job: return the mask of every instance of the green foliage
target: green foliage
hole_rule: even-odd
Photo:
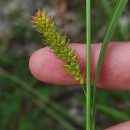
[[[118,0],[111,16],[107,27],[105,35],[103,40],[102,45],[100,52],[98,61],[96,69],[96,72],[94,80],[93,98],[92,101],[93,99],[92,106],[92,124],[94,124],[93,121],[94,123],[95,113],[95,107],[96,101],[95,103],[96,95],[96,88],[98,79],[101,69],[102,65],[106,50],[111,39],[115,29],[121,16],[122,12],[123,12],[126,5],[128,1],[129,0],[126,0],[122,1]],[[93,128],[94,130],[94,126],[92,126]]]
[[[96,106],[98,110],[99,110],[104,113],[108,116],[112,118],[114,120],[116,121],[114,122],[123,122],[129,120],[129,116],[119,111],[117,111],[117,110],[106,105],[101,104],[97,104],[97,106]]]
[[[10,11],[9,18],[12,20],[18,20],[21,16],[20,17],[20,12],[19,12],[15,10],[11,12]]]
[[[31,25],[30,21],[30,17],[28,17],[29,20],[25,20],[22,13],[27,15],[24,9],[22,11],[16,10],[21,17],[17,19],[15,14],[15,20],[10,18],[7,14],[2,17],[1,22],[5,18],[11,20],[7,22],[11,25],[11,30],[6,34],[3,32],[0,33],[0,72],[4,71],[10,78],[14,76],[21,80],[16,83],[3,75],[0,75],[0,130],[51,130],[55,129],[56,130],[67,129],[65,125],[66,124],[62,124],[56,119],[54,114],[48,114],[47,109],[43,104],[47,104],[47,107],[52,109],[58,115],[63,119],[69,123],[69,125],[77,130],[85,130],[85,99],[81,89],[76,87],[64,87],[42,83],[33,78],[29,71],[28,65],[28,61],[31,53],[39,47],[37,43],[41,43],[41,39],[34,30]],[[97,104],[103,105],[122,113],[126,116],[130,116],[129,101],[129,97],[130,93],[125,91],[115,91],[97,90]],[[104,7],[102,3],[99,4],[99,0],[94,0],[92,7],[92,25],[92,32],[94,32],[92,36],[93,41],[100,41],[99,35],[106,24],[106,20],[108,19],[108,15],[104,13],[105,11]],[[96,120],[97,124],[96,130],[100,130],[113,125],[123,120],[121,118],[115,122],[115,119],[119,118],[118,114],[115,115],[110,113],[107,113],[100,109],[100,111],[98,108]],[[123,37],[125,36],[126,40],[130,40],[130,34],[129,30],[127,30],[130,23],[129,19],[125,27],[118,25],[123,33]],[[77,13],[77,8],[85,12],[85,11],[82,7],[82,1],[84,6],[84,1],[78,0],[73,0],[73,5],[76,1],[78,3],[76,7],[71,8],[72,13],[75,10]],[[5,0],[0,0],[1,6],[0,4],[1,10],[8,2],[10,5],[10,2]],[[120,40],[119,35],[114,35],[112,39]],[[113,8],[116,0],[112,0],[114,1],[109,1]],[[27,86],[23,82],[30,86],[31,92],[28,91]],[[128,6],[125,12],[125,14],[130,11]],[[83,27],[82,33],[85,34],[84,29]],[[31,5],[27,5],[28,9]],[[38,8],[34,7],[34,11]],[[85,19],[85,15],[81,16]],[[78,43],[78,39],[74,37],[77,41]],[[33,94],[36,92],[37,96]],[[19,1],[13,1],[16,3]],[[6,11],[9,8],[5,8]],[[3,33],[5,35],[2,37]]]

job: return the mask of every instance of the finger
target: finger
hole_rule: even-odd
[[[122,123],[109,128],[105,129],[106,130],[130,130],[130,121],[128,121],[123,123]]]
[[[101,71],[98,82],[98,86],[102,88],[117,89],[127,90],[130,89],[130,44],[128,43],[110,43],[105,55],[102,68]],[[63,63],[63,62],[58,59],[49,51],[50,49],[46,47],[37,51],[33,54],[32,55],[29,62],[30,69],[33,75],[39,80],[50,83],[54,84],[67,85],[78,85],[79,83],[73,79],[73,77],[69,74],[61,67]],[[101,44],[92,44],[91,47],[91,80],[92,84],[93,84],[96,67],[101,46]],[[81,70],[83,75],[85,75],[86,69],[85,71],[86,65],[86,45],[84,44],[72,44],[71,47],[75,50],[78,55],[78,57],[80,60],[82,66]]]
[[[79,83],[75,81],[73,77],[68,73],[65,70],[62,66],[64,63],[60,60],[54,56],[55,55],[51,52],[50,48],[46,47],[37,51],[33,54],[32,55],[29,62],[29,66],[31,71],[34,76],[35,77],[39,80],[45,82],[53,84],[66,85],[75,85],[79,84]],[[75,48],[77,52],[81,62],[82,62],[82,66],[83,70],[84,71],[86,63],[85,62],[85,46],[83,45],[76,44],[70,47],[75,50]],[[77,49],[78,47],[78,51]],[[80,55],[79,53],[80,51]]]

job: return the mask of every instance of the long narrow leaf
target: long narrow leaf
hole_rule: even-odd
[[[109,0],[102,0],[102,3],[106,12],[108,17],[111,16],[112,12],[112,10]],[[120,27],[119,26],[115,27],[117,28],[115,31],[116,34],[120,41],[121,40],[125,40],[125,39],[123,35]]]
[[[96,69],[96,72],[94,82],[93,95],[92,110],[93,108],[92,112],[93,116],[92,114],[92,122],[91,122],[94,129],[95,120],[94,122],[95,118],[94,119],[95,111],[95,101],[96,91],[96,87],[98,79],[102,65],[102,64],[106,50],[108,45],[110,41],[114,31],[116,27],[120,17],[128,1],[129,0],[118,0],[116,4],[116,6],[114,10],[112,15],[108,24],[107,30],[103,41],[102,44],[102,45],[99,57],[98,62]]]
[[[115,109],[105,105],[99,104],[96,105],[96,106],[99,111],[100,111],[111,118],[115,121],[119,122],[123,122],[129,120],[130,117],[124,113],[121,112]]]
[[[111,7],[108,0],[102,0],[102,2],[105,8],[106,12],[108,16],[111,15],[112,11]]]

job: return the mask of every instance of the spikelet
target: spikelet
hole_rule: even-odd
[[[75,56],[74,51],[71,50],[66,43],[67,43],[67,37],[62,35],[61,33],[57,32],[56,28],[56,24],[52,21],[51,17],[47,15],[44,11],[40,11],[38,8],[38,11],[34,17],[33,15],[33,21],[32,21],[34,26],[39,33],[46,39],[48,45],[51,49],[55,55],[57,57],[61,60],[64,61],[64,65],[63,66],[67,72],[71,74],[75,79],[75,80],[79,81],[79,82],[82,86],[84,82],[80,71],[81,67],[81,66],[78,60],[76,54]]]

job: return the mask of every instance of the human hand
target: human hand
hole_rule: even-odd
[[[117,42],[119,43],[113,43],[109,44],[103,63],[101,71],[98,82],[98,87],[106,89],[121,90],[130,90],[130,44],[129,42],[125,43],[121,43]],[[45,82],[53,84],[68,85],[78,85],[79,83],[73,79],[73,77],[69,74],[61,67],[63,63],[63,62],[56,58],[53,53],[50,52],[48,47],[40,49],[33,54],[32,55],[29,62],[29,66],[32,74],[39,80]],[[92,44],[91,47],[91,82],[93,85],[95,72],[96,70],[96,66],[101,46],[101,44]],[[72,44],[71,46],[77,53],[81,63],[82,68],[81,70],[82,74],[85,74],[86,70],[85,71],[86,65],[86,45],[84,44]],[[105,129],[106,130],[129,130],[130,124],[130,120],[126,122],[122,123],[112,127]]]

